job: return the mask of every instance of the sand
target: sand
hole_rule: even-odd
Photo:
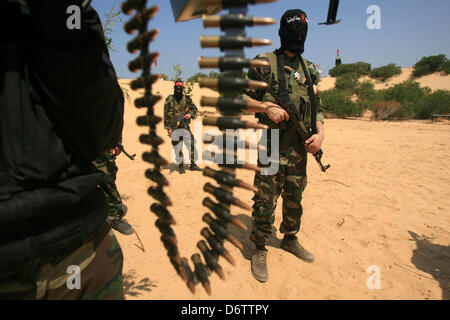
[[[269,281],[263,284],[255,280],[250,273],[250,259],[253,248],[246,232],[231,226],[232,233],[245,245],[242,251],[227,242],[226,246],[238,264],[234,267],[221,258],[220,262],[227,278],[223,282],[215,273],[210,277],[213,294],[209,297],[201,286],[197,286],[196,295],[191,293],[173,269],[160,240],[160,234],[154,225],[156,218],[149,208],[154,201],[145,190],[154,183],[144,178],[144,171],[152,165],[142,161],[140,155],[149,148],[139,143],[138,137],[147,130],[136,125],[135,118],[146,113],[126,103],[123,142],[128,152],[138,154],[134,162],[120,155],[117,162],[119,168],[117,184],[128,211],[126,217],[138,232],[146,252],[143,252],[135,235],[127,236],[116,233],[124,254],[124,286],[126,299],[292,299],[450,299],[450,169],[450,126],[448,121],[433,122],[427,121],[374,122],[364,118],[347,120],[335,119],[326,120],[323,161],[332,165],[327,173],[322,173],[311,156],[308,164],[308,186],[304,194],[302,227],[299,236],[301,243],[315,254],[316,260],[313,264],[305,263],[279,248],[281,237],[278,228],[281,221],[281,198],[276,211],[275,233],[268,243],[268,257]],[[174,228],[180,244],[181,255],[188,258],[198,251],[195,244],[201,239],[200,230],[207,225],[201,221],[201,216],[208,211],[201,203],[206,194],[203,190],[204,183],[213,181],[198,172],[187,172],[184,176],[169,168],[162,170],[170,182],[167,192],[174,203],[170,210],[178,222]],[[168,137],[160,124],[158,134],[165,139],[160,152],[170,161],[171,147]],[[165,98],[172,90],[172,83],[161,81],[154,86],[153,93],[159,92]],[[232,206],[232,211],[246,226],[251,227],[250,213]],[[198,102],[201,95],[218,95],[210,90],[195,88],[194,100],[201,112],[212,111],[201,108]],[[237,188],[235,195],[252,206],[252,192]],[[253,182],[253,172],[238,169],[238,177],[249,183]],[[380,270],[380,283],[368,281],[370,268]],[[156,113],[162,117],[164,99],[155,106]],[[428,85],[434,83],[435,77],[425,78]],[[132,101],[139,95],[130,90]],[[448,78],[445,85],[450,88]],[[124,85],[129,81],[121,80]]]
[[[421,87],[429,87],[432,91],[441,90],[450,90],[450,75],[445,75],[442,73],[435,73],[430,75],[427,75],[413,80],[416,81],[420,84]],[[373,79],[368,76],[364,76],[359,78],[359,82],[368,81],[372,82],[375,86],[375,90],[386,89],[392,87],[403,82],[411,79],[413,68],[403,68],[402,73],[389,79],[384,81]],[[321,78],[319,85],[320,90],[323,91],[333,89],[335,85],[336,79],[330,76]]]

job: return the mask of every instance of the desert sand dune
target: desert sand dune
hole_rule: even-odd
[[[429,87],[432,91],[441,90],[450,90],[450,75],[444,75],[440,73],[433,73],[435,74],[427,75],[413,80],[419,83],[421,87]],[[371,78],[367,76],[360,77],[359,82],[368,81],[372,82],[375,86],[376,90],[386,89],[394,86],[410,79],[414,68],[403,68],[402,73],[389,79],[384,82],[380,80],[376,80]],[[335,85],[336,79],[330,76],[322,77],[319,86],[320,90],[323,91],[333,89]]]
[[[126,102],[123,142],[128,152],[138,154],[134,162],[121,155],[117,161],[119,169],[117,184],[128,210],[126,218],[137,230],[145,248],[143,253],[135,236],[126,236],[116,233],[124,254],[124,278],[126,299],[381,299],[450,299],[450,257],[450,128],[449,122],[412,121],[398,122],[372,122],[362,118],[353,120],[329,119],[325,123],[324,162],[333,165],[325,175],[310,156],[308,166],[308,186],[304,195],[304,214],[299,237],[303,245],[316,255],[316,263],[306,264],[279,248],[281,234],[277,231],[268,244],[269,281],[264,284],[257,282],[250,273],[250,258],[253,248],[247,233],[231,226],[232,233],[245,244],[243,252],[226,242],[226,246],[237,262],[236,268],[220,258],[227,280],[223,281],[215,274],[210,277],[213,293],[210,298],[200,285],[196,287],[197,293],[192,295],[172,267],[160,239],[160,234],[154,225],[156,218],[149,208],[153,201],[147,194],[146,189],[153,184],[143,176],[150,165],[142,161],[140,155],[148,148],[138,142],[138,137],[147,130],[136,125],[136,117],[145,113]],[[195,244],[201,239],[200,230],[205,226],[200,217],[208,211],[200,204],[206,195],[202,185],[213,180],[203,177],[201,172],[191,172],[181,175],[167,167],[163,172],[171,183],[166,191],[174,203],[170,210],[178,222],[174,229],[178,238],[181,255],[188,258],[198,251]],[[162,117],[164,98],[172,92],[172,83],[161,81],[152,90],[164,97],[155,107],[156,114]],[[378,266],[381,273],[381,289],[368,289],[369,266]],[[157,133],[165,139],[160,152],[170,161],[171,147],[167,134],[160,125]],[[232,213],[238,215],[240,220],[249,227],[251,213],[232,207]],[[195,88],[194,100],[201,111],[205,111],[199,105],[200,95],[218,95],[210,90]],[[251,206],[252,192],[236,188],[236,195]],[[253,173],[239,169],[238,176],[249,183],[253,182]],[[278,204],[275,226],[278,230],[281,220],[281,200]],[[139,94],[130,90],[132,101]]]

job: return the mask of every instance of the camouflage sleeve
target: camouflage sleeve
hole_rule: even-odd
[[[320,78],[320,74],[316,68],[315,64],[307,60],[306,61],[308,70],[311,76],[311,79],[314,85],[318,85],[321,79]],[[324,123],[324,116],[322,108],[322,105],[320,97],[318,97],[317,102],[317,115],[316,120],[321,122]]]
[[[166,98],[164,106],[164,128],[167,130],[171,129],[173,125],[172,120],[172,118],[170,114],[172,111],[171,109],[170,96]]]
[[[315,64],[307,60],[306,59],[307,65],[307,67],[311,77],[313,84],[318,85],[321,79],[320,78],[320,74],[316,68]]]
[[[246,90],[241,93],[241,97],[242,99],[251,98],[260,101],[262,101],[263,97],[267,90],[263,89],[249,89],[247,90]],[[256,69],[261,75],[263,75],[267,82],[270,82],[270,67],[261,67]],[[251,80],[261,81],[259,77],[256,74],[253,68],[250,68],[247,77],[250,81]],[[260,60],[269,61],[269,60],[266,56],[262,55],[259,55],[255,57],[255,59]]]
[[[320,122],[324,123],[324,115],[322,107],[322,103],[320,97],[321,96],[318,96],[317,101],[317,114],[316,121],[320,121]]]
[[[192,118],[192,119],[196,119],[197,115],[198,109],[192,100],[189,96],[186,97],[187,103],[188,105],[190,110],[189,113],[191,114]]]

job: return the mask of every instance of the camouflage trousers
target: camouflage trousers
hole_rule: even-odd
[[[115,183],[118,170],[115,160],[108,151],[104,153],[93,162],[96,168],[101,171],[105,174],[104,180],[100,187],[104,193],[107,203],[109,209],[108,215],[108,220],[113,221],[121,220],[124,215],[122,204],[122,200],[119,192]]]
[[[303,191],[305,190],[307,183],[306,167],[307,161],[307,155],[306,150],[295,150],[291,146],[286,153],[280,153],[280,165],[277,174],[273,175],[262,175],[258,173],[255,174],[254,184],[259,190],[253,198],[254,202],[252,215],[253,219],[253,230],[250,239],[257,245],[264,245],[266,241],[272,233],[272,230],[275,219],[275,212],[278,198],[281,194],[283,200],[282,209],[282,222],[280,226],[280,232],[286,235],[294,235],[298,233],[300,228],[303,209],[301,204]]]
[[[189,149],[190,155],[190,163],[192,164],[196,162],[196,159],[198,159],[197,152],[195,144],[195,139],[192,133],[189,128],[182,128],[184,129],[189,133],[190,137],[190,141],[188,141],[183,137],[185,136],[181,136],[179,141],[176,141],[172,140],[172,145],[175,149],[176,145],[179,149],[178,155],[177,153],[176,156],[176,163],[179,164],[184,163],[184,158],[182,149],[183,143],[186,147],[188,151]],[[177,130],[179,129],[175,129],[174,134]]]
[[[96,300],[124,300],[122,271],[123,265],[123,256],[121,248],[109,226],[105,223],[101,230],[83,242],[81,246],[59,255],[44,259],[38,258],[21,270],[17,270],[17,276],[12,279],[0,282],[0,299],[47,300],[73,300],[77,299]]]

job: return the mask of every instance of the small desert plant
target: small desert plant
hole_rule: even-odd
[[[394,100],[390,101],[377,103],[372,109],[373,113],[373,119],[380,120],[385,120],[392,119],[397,112],[398,112],[401,107],[400,103]]]

